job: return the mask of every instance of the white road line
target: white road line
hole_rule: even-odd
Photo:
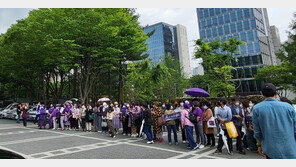
[[[61,135],[59,136],[49,136],[36,138],[24,139],[12,141],[8,142],[10,141],[0,142],[0,145],[5,145],[16,144],[28,142],[38,141],[52,139],[67,137],[69,137],[65,135]]]
[[[203,157],[209,158],[216,159],[226,159],[228,158],[218,157],[213,156],[207,155]]]
[[[97,146],[97,144],[104,144],[102,143],[96,143],[94,144],[73,147],[62,149],[46,152],[38,153],[38,154],[34,154],[30,155],[31,157],[35,155],[35,156],[39,154],[46,154],[48,156],[44,156],[40,158],[43,159],[44,159],[52,157],[65,155],[67,154],[71,154],[79,152],[87,151],[96,149],[101,148],[117,145],[122,144],[120,143],[105,144],[101,146]],[[62,151],[65,153],[58,154],[54,154],[52,153],[57,151]],[[70,151],[68,150],[70,149],[74,149],[77,148],[80,150]]]
[[[0,136],[9,135],[20,134],[25,133],[29,133],[38,132],[36,131],[17,131],[13,132],[8,132],[0,133]]]

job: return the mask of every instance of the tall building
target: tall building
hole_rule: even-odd
[[[193,77],[195,75],[204,75],[204,70],[202,65],[200,63],[197,67],[193,68],[192,73]]]
[[[181,66],[182,72],[186,78],[187,78],[191,77],[190,62],[187,36],[187,32],[186,27],[179,24],[175,26],[170,25],[166,23],[161,22],[156,24],[148,26],[144,28],[144,33],[148,33],[154,31],[153,35],[148,38],[147,42],[148,48],[148,52],[149,56],[148,59],[151,59],[152,62],[156,63],[160,62],[163,58],[165,54],[169,54],[170,55],[177,60],[179,60]]]
[[[274,49],[270,34],[268,17],[266,9],[256,8],[197,8],[197,14],[200,37],[205,39],[206,42],[217,40],[225,41],[232,37],[237,38],[245,42],[246,46],[240,46],[239,49],[238,62],[232,61],[231,64],[237,69],[232,71],[234,80],[238,89],[236,90],[237,94],[244,95],[253,94],[257,94],[261,91],[262,82],[254,79],[254,75],[256,74],[258,69],[266,65],[271,65],[276,64]]]
[[[272,39],[274,45],[274,49],[275,53],[278,53],[280,51],[281,43],[279,31],[277,27],[273,25],[274,26],[270,26],[270,30]],[[276,58],[277,64],[280,64],[281,63],[280,59]]]

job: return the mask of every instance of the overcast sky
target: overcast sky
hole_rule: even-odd
[[[189,52],[192,57],[194,50],[193,44],[193,40],[199,39],[198,27],[197,23],[196,8],[138,8],[137,11],[140,15],[140,20],[141,25],[154,24],[158,22],[165,22],[172,25],[180,24],[186,26],[188,35],[189,47]],[[296,8],[268,8],[268,13],[269,17],[270,25],[275,25],[279,29],[281,41],[287,40],[287,35],[286,31],[289,30],[289,25],[292,19],[293,13],[296,12]],[[32,9],[19,8],[15,9],[11,8],[0,8],[0,33],[5,33],[7,29],[19,19],[25,18],[28,16],[28,12]],[[193,60],[195,61],[191,61],[191,67],[197,66],[197,61]]]

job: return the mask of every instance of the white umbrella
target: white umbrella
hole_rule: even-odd
[[[145,120],[143,118],[142,122],[139,135],[139,137],[142,133]]]
[[[230,153],[229,148],[227,142],[227,138],[224,134],[224,132],[219,124],[220,130],[220,134],[222,135],[222,139],[227,149],[228,153]]]
[[[103,98],[101,98],[97,101],[100,102],[110,101],[110,99],[105,97]]]

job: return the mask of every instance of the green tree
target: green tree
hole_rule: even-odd
[[[192,85],[200,86],[208,91],[212,97],[222,96],[229,97],[235,94],[235,85],[232,79],[231,74],[231,70],[235,70],[231,65],[231,60],[236,59],[238,54],[238,47],[244,44],[243,42],[235,38],[229,38],[229,40],[224,42],[218,41],[206,42],[202,39],[196,40],[196,47],[195,58],[202,58],[203,62],[202,63],[205,71],[205,75],[193,77],[190,81]],[[202,83],[196,83],[196,81],[200,82]]]

